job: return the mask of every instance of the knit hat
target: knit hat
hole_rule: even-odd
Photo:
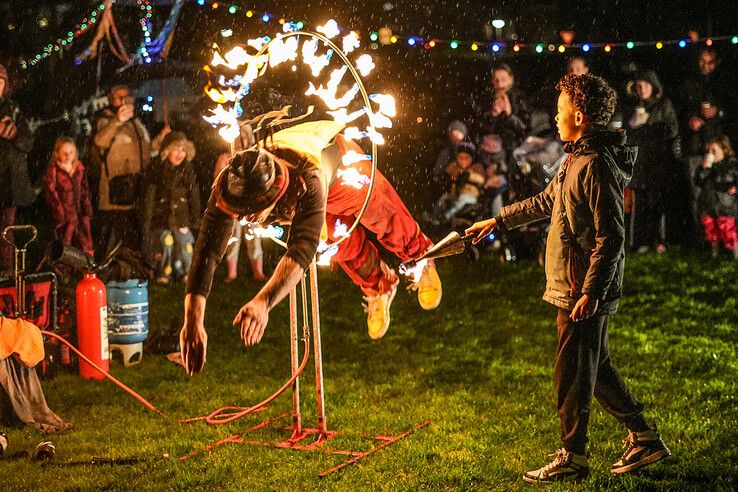
[[[218,205],[222,210],[239,217],[260,212],[268,208],[278,201],[286,190],[289,180],[286,165],[268,151],[257,147],[253,147],[247,150],[236,153],[227,166],[216,179],[214,186],[218,195]]]
[[[449,124],[448,129],[449,132],[455,130],[460,132],[463,133],[463,134],[465,138],[468,134],[468,129],[465,123],[459,120],[454,120]]]
[[[186,158],[184,159],[188,162],[192,161],[196,153],[194,144],[187,137],[182,131],[172,131],[166,135],[162,141],[160,148],[159,155],[162,161],[166,160],[169,153],[172,148],[179,145],[183,146],[186,153]]]

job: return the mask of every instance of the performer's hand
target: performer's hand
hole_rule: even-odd
[[[268,302],[257,296],[243,306],[233,320],[233,326],[241,326],[241,337],[246,347],[258,344],[262,338],[269,319],[269,313]]]
[[[571,319],[577,322],[587,319],[593,316],[597,310],[598,306],[598,300],[592,298],[587,294],[583,294],[576,304],[570,315]]]
[[[200,295],[188,294],[185,299],[185,318],[184,325],[180,333],[180,342],[182,361],[188,375],[193,376],[202,371],[206,361],[207,345],[207,334],[204,327],[204,322],[205,298]]]
[[[489,235],[495,228],[497,226],[495,218],[491,218],[483,221],[476,222],[471,226],[464,231],[468,235],[473,234],[477,234],[475,238],[472,240],[473,244],[476,244],[483,239]]]

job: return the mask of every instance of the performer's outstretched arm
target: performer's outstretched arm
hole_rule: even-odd
[[[266,284],[255,297],[245,304],[239,311],[233,321],[233,326],[241,326],[241,337],[246,347],[258,344],[263,336],[269,317],[270,310],[283,299],[297,284],[304,274],[304,269],[294,260],[288,256],[284,256],[278,264],[274,273]]]

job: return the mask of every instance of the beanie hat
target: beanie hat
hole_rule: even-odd
[[[463,134],[465,138],[468,134],[468,129],[465,123],[459,120],[455,120],[450,123],[448,127],[448,131],[450,131],[455,130],[460,132],[463,133]]]
[[[235,216],[242,216],[260,212],[268,208],[278,201],[286,190],[289,180],[286,165],[273,155],[262,148],[253,147],[247,150],[236,153],[231,160],[229,164],[216,179],[214,186],[219,197],[218,202],[219,208]]]
[[[178,145],[182,145],[186,153],[186,158],[184,159],[188,162],[192,161],[195,155],[195,146],[182,131],[172,131],[166,135],[162,141],[160,148],[159,155],[162,161],[163,161],[167,158],[169,153],[172,148]]]

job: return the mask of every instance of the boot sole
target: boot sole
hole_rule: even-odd
[[[540,479],[524,474],[523,479],[526,483],[537,484],[543,484],[563,482],[573,482],[578,483],[588,478],[590,472],[585,472],[572,475],[567,475],[562,478],[550,480]]]
[[[370,339],[375,340],[380,340],[385,335],[388,330],[389,326],[391,322],[391,312],[389,318],[387,325],[382,332],[375,337],[373,337],[369,334]],[[390,309],[393,301],[396,295],[397,291],[397,286],[395,286],[388,300],[388,312]]]
[[[643,459],[635,463],[615,469],[611,469],[611,473],[616,474],[626,473],[631,472],[648,465],[652,464],[670,456],[671,452],[667,449],[663,449],[646,457]]]

